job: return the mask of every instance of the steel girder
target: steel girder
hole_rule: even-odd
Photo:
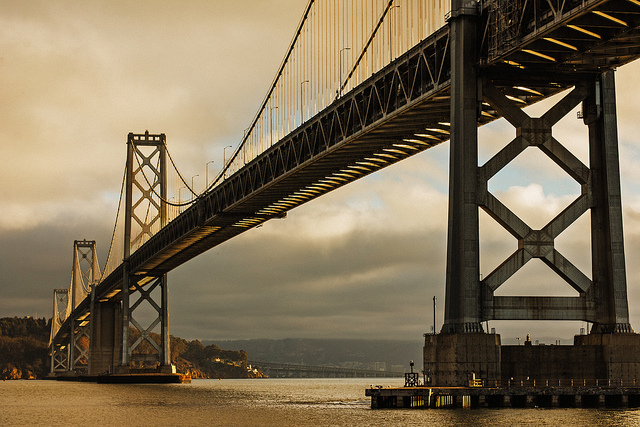
[[[521,74],[535,74],[548,82],[554,82],[562,75],[574,77],[581,73],[603,72],[625,64],[636,59],[640,54],[640,2],[632,0],[491,0],[482,3],[483,13],[486,17],[486,27],[483,31],[482,65],[492,69],[492,77],[502,74],[522,82]],[[513,42],[505,43],[497,24],[502,9],[510,10],[510,3],[518,3],[517,19],[509,22],[509,28],[504,28],[505,32],[514,36]]]

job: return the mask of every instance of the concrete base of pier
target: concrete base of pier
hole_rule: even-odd
[[[428,384],[435,386],[467,386],[470,380],[478,378],[495,383],[501,381],[501,348],[500,335],[496,334],[472,333],[452,333],[448,334],[439,334],[425,335],[424,358],[424,373]]]
[[[190,383],[192,378],[188,375],[180,374],[147,373],[145,374],[119,374],[101,375],[97,376],[96,380],[98,384],[115,383],[156,384],[181,383]]]
[[[425,335],[424,358],[424,385],[430,387],[469,387],[470,381],[486,387],[505,387],[509,384],[526,383],[537,381],[537,385],[549,382],[567,384],[572,381],[588,384],[621,385],[640,385],[640,334],[630,333],[576,335],[573,345],[533,345],[528,339],[524,345],[501,346],[499,335],[478,333],[453,333],[449,334]]]

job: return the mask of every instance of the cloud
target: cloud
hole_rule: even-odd
[[[171,302],[180,306],[181,318],[172,317],[172,328],[183,329],[183,323],[204,326],[188,331],[184,335],[218,338],[244,337],[329,336],[348,338],[367,337],[420,337],[428,328],[424,305],[435,292],[442,299],[446,234],[446,196],[415,178],[412,170],[419,170],[421,175],[430,163],[428,156],[418,156],[406,161],[407,169],[391,168],[337,190],[291,211],[285,219],[273,220],[205,253],[171,273],[170,282],[182,292],[201,294],[195,300]],[[442,173],[439,167],[434,174]]]

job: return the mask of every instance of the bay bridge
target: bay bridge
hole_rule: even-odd
[[[50,348],[52,374],[128,373],[142,369],[170,372],[167,273],[200,254],[271,219],[284,217],[288,211],[386,167],[451,139],[448,244],[444,336],[495,338],[482,329],[486,320],[581,320],[593,323],[593,334],[634,334],[628,316],[617,141],[614,70],[640,57],[640,0],[309,0],[291,43],[268,91],[242,140],[226,161],[220,174],[207,181],[205,190],[197,194],[180,174],[169,153],[165,134],[129,133],[121,195],[108,256],[104,267],[98,266],[95,241],[75,241],[71,287],[55,290]],[[487,182],[528,147],[537,147],[581,185],[581,195],[541,230],[534,230],[489,192]],[[580,294],[576,297],[514,297],[493,295],[500,285],[533,258],[540,259]],[[479,273],[478,213],[481,208],[517,240],[517,250],[484,279]],[[586,211],[591,211],[592,263],[591,279],[570,262],[571,254],[560,254],[553,241]],[[584,164],[552,136],[552,126],[581,103],[580,116],[589,131],[590,165]],[[516,137],[484,165],[478,165],[478,127],[503,117],[515,128]],[[540,117],[530,117],[522,108],[563,92],[565,96]],[[153,312],[147,324],[142,311]],[[425,346],[425,371],[430,363]]]

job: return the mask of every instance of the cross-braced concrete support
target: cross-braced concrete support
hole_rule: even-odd
[[[623,241],[615,98],[614,72],[610,71],[590,78],[578,77],[572,91],[540,117],[531,117],[515,102],[503,94],[498,83],[479,79],[475,43],[475,9],[461,0],[453,0],[450,25],[452,34],[451,129],[450,190],[445,321],[442,332],[482,332],[481,322],[487,320],[581,320],[595,323],[592,332],[633,332],[629,322]],[[537,147],[581,185],[581,194],[576,200],[541,229],[533,229],[499,201],[488,190],[488,180],[529,147]],[[534,257],[541,260],[578,292],[579,297],[520,297],[494,296],[494,291]],[[479,274],[478,209],[480,207],[517,239],[518,249],[482,281]],[[482,99],[516,128],[516,137],[482,167],[477,166],[477,133],[478,103]],[[588,277],[570,262],[571,254],[561,254],[554,245],[555,239],[568,227],[590,209],[591,213],[592,255],[592,279]],[[589,130],[590,166],[585,165],[552,136],[552,127],[579,103],[583,103],[583,118]]]
[[[124,271],[122,294],[122,341],[120,363],[120,371],[127,371],[134,362],[140,367],[153,367],[170,368],[167,274],[157,277],[144,274],[131,274],[129,260],[132,249],[138,247],[151,237],[155,231],[166,224],[166,139],[164,134],[150,135],[147,131],[144,135],[129,134],[128,138],[125,212]],[[149,322],[147,327],[134,315],[135,311],[142,313],[144,306],[151,314],[151,318],[144,318]],[[160,343],[156,342],[151,334],[159,326]],[[139,296],[134,302],[132,296],[137,291]]]
[[[540,117],[531,117],[521,109],[521,104],[504,94],[502,89],[514,86],[511,80],[501,81],[499,76],[492,80],[482,76],[479,69],[476,1],[452,0],[450,25],[451,39],[451,146],[445,316],[441,334],[425,335],[424,361],[425,371],[435,385],[465,385],[472,373],[488,381],[499,381],[502,374],[500,336],[483,333],[482,322],[489,320],[577,320],[593,322],[589,339],[576,339],[576,346],[600,346],[605,353],[615,346],[623,346],[609,352],[615,354],[640,351],[640,341],[629,324],[623,240],[615,98],[614,73],[563,75],[563,81],[575,87]],[[581,195],[540,230],[532,228],[489,192],[487,182],[528,147],[538,148],[580,185]],[[529,261],[538,258],[578,293],[577,297],[496,296],[495,291]],[[485,278],[480,278],[480,266],[478,209],[483,210],[509,232],[518,242],[517,250]],[[477,130],[482,101],[516,128],[516,137],[484,165],[478,166]],[[554,243],[561,233],[589,210],[591,214],[592,267],[591,279],[571,263],[571,254],[560,254]],[[590,154],[589,167],[583,163],[553,137],[552,127],[582,102],[584,123],[588,126]],[[633,380],[640,375],[636,366],[640,360],[605,359],[606,370],[617,379],[622,373]],[[540,76],[520,73],[521,85],[528,78],[540,84]],[[627,336],[607,338],[601,334],[621,334]]]
[[[624,258],[615,112],[615,93],[613,72],[608,72],[593,80],[577,82],[573,90],[538,119],[530,117],[489,82],[485,82],[482,89],[485,100],[517,129],[516,138],[478,170],[478,205],[518,240],[518,249],[482,281],[483,300],[478,302],[482,309],[482,320],[581,320],[595,323],[592,332],[633,332],[629,323]],[[497,200],[488,190],[488,180],[529,147],[537,147],[581,185],[581,193],[578,198],[540,230],[533,229]],[[578,297],[522,297],[494,296],[494,292],[510,277],[534,257],[540,259],[578,292]],[[571,263],[569,253],[566,257],[557,250],[554,243],[557,237],[588,210],[591,210],[592,252],[592,280]],[[584,121],[589,127],[590,167],[586,166],[552,136],[552,127],[582,101]]]

